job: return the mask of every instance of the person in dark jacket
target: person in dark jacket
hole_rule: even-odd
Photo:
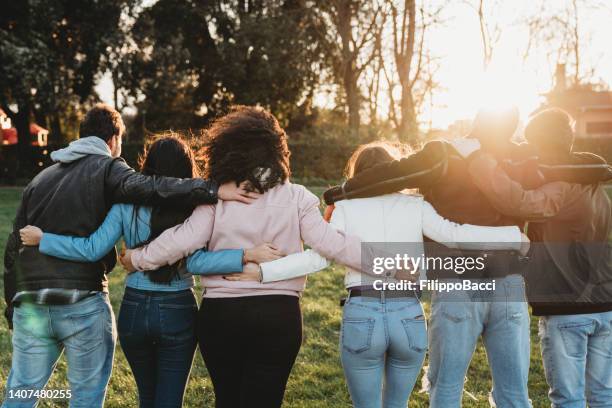
[[[4,291],[7,307],[5,315],[13,329],[13,347],[12,366],[8,377],[3,408],[35,406],[62,352],[67,353],[69,389],[64,396],[71,397],[71,407],[102,407],[111,370],[116,339],[115,321],[108,297],[107,275],[116,264],[115,248],[98,262],[74,262],[44,255],[35,247],[21,246],[19,230],[29,224],[50,232],[84,237],[92,234],[104,220],[114,202],[155,206],[192,206],[216,203],[218,198],[251,202],[256,196],[232,182],[218,187],[214,181],[147,176],[137,173],[120,158],[122,136],[125,130],[120,114],[109,106],[100,104],[89,111],[80,125],[80,138],[66,148],[53,152],[51,156],[56,163],[38,174],[25,188],[12,231],[8,238],[5,252]]]
[[[529,299],[534,316],[540,316],[539,331],[546,378],[550,388],[549,397],[553,407],[566,408],[579,406],[612,407],[612,254],[608,240],[612,231],[612,220],[610,200],[599,182],[586,185],[563,182],[549,183],[531,191],[509,177],[493,156],[480,152],[471,156],[470,173],[474,182],[494,207],[503,214],[528,220],[528,235],[532,243],[530,267],[526,276]],[[526,140],[538,151],[542,163],[552,164],[566,162],[572,148],[574,137],[570,116],[560,109],[548,109],[534,116],[525,129]]]
[[[430,406],[446,408],[460,407],[465,374],[478,339],[482,334],[493,377],[492,397],[498,406],[530,408],[527,385],[530,353],[529,336],[529,319],[522,274],[525,261],[517,254],[498,252],[488,257],[487,268],[462,275],[461,279],[496,279],[499,288],[505,282],[516,288],[515,293],[503,294],[503,298],[490,301],[472,301],[467,293],[457,293],[453,299],[433,293],[430,333],[430,361],[428,378],[431,385]],[[418,152],[401,160],[374,167],[325,192],[324,197],[327,205],[346,198],[366,197],[390,193],[407,188],[417,188],[442,216],[455,222],[487,226],[524,225],[520,217],[505,215],[495,208],[470,177],[469,161],[464,158],[465,139],[457,142],[433,141],[428,143]],[[480,112],[475,121],[471,142],[493,153],[510,173],[529,177],[531,183],[541,183],[542,179],[551,180],[566,179],[590,184],[595,179],[612,176],[612,171],[606,162],[597,157],[572,155],[564,162],[540,165],[536,152],[527,146],[511,143],[511,137],[515,131],[518,119],[516,112],[501,114]],[[458,279],[453,272],[436,271],[429,278],[446,279]]]

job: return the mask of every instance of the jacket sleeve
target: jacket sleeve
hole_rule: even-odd
[[[516,226],[486,227],[467,224],[458,224],[448,220],[439,215],[431,204],[426,201],[423,201],[423,234],[429,238],[450,248],[471,249],[520,250],[521,242],[521,230]]]
[[[5,248],[4,261],[4,274],[3,278],[4,286],[4,294],[6,306],[5,313],[10,329],[12,327],[12,317],[13,311],[12,300],[16,293],[16,287],[17,265],[19,253],[22,245],[19,233],[19,230],[27,225],[27,203],[29,196],[29,190],[27,187],[23,193],[21,202],[16,214],[16,218],[14,220],[12,232],[9,234]]]
[[[147,245],[132,251],[131,258],[132,263],[137,270],[154,270],[166,265],[171,265],[188,256],[199,249],[206,247],[211,237],[214,220],[214,206],[203,205],[197,207],[189,218],[182,224],[166,230],[154,240]]]
[[[492,156],[483,153],[473,158],[469,166],[469,170],[472,180],[489,201],[497,210],[506,215],[532,221],[544,220],[556,216],[564,204],[567,193],[572,185],[562,182],[548,183],[537,189],[531,190],[525,190],[520,183],[513,180],[499,167],[497,162]]]
[[[106,189],[108,197],[112,197],[113,202],[153,206],[195,206],[205,204],[213,204],[217,202],[218,187],[216,183],[198,178],[190,179],[181,179],[168,177],[143,175],[133,170],[124,160],[119,158],[114,160],[109,168],[106,180]]]
[[[123,229],[121,211],[120,205],[114,205],[109,212],[104,221],[97,230],[88,237],[75,237],[48,233],[44,233],[39,246],[39,251],[45,254],[72,261],[83,262],[95,262],[101,259],[111,251],[121,236]]]
[[[329,205],[344,199],[369,197],[392,193],[409,188],[421,188],[433,185],[446,173],[449,151],[451,151],[447,143],[440,141],[433,141],[428,143],[419,151],[405,158],[376,166],[363,172],[348,180],[341,186],[331,188],[324,193],[325,203]]]
[[[208,275],[225,274],[240,273],[243,269],[242,261],[244,252],[242,249],[231,249],[215,251],[208,251],[201,248],[187,258],[187,269],[189,273],[196,275]]]
[[[323,256],[336,261],[357,270],[361,270],[361,239],[348,235],[332,226],[324,220],[319,210],[319,199],[303,187],[303,194],[300,198],[298,213],[299,217],[301,237],[305,244],[309,246]]]

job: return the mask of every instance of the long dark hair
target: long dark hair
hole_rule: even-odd
[[[145,150],[139,159],[139,165],[142,174],[152,176],[161,176],[181,178],[189,178],[200,177],[193,151],[187,142],[176,134],[170,133],[158,137],[152,140],[145,146]],[[165,230],[183,222],[193,213],[194,206],[185,206],[181,208],[152,207],[151,213],[149,237],[136,246],[144,246],[156,238]],[[169,284],[177,275],[181,260],[176,264],[164,266],[156,270],[145,272],[153,282]],[[140,207],[134,205],[133,216],[133,224],[136,229],[136,237],[138,237],[136,218],[137,219]]]
[[[279,184],[283,184],[290,177],[290,154],[287,144],[287,135],[273,115],[263,108],[246,106],[233,106],[229,113],[215,120],[207,130],[208,140],[204,147],[205,171],[205,177],[213,179],[220,184],[232,181],[237,183],[248,181],[252,188],[262,193]]]

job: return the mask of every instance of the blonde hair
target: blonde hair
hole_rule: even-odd
[[[403,155],[405,148],[400,145],[391,143],[384,141],[378,141],[360,145],[353,153],[347,163],[344,172],[346,177],[350,178],[363,171],[378,165],[400,159]]]

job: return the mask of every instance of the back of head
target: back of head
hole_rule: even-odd
[[[268,111],[260,107],[242,106],[233,106],[229,113],[215,120],[207,130],[208,141],[205,146],[206,177],[213,179],[220,184],[232,181],[237,182],[248,181],[252,188],[262,193],[275,186],[283,183],[290,177],[290,154],[287,144],[287,136],[275,117]]]
[[[82,138],[90,136],[96,136],[108,143],[113,136],[122,136],[125,131],[125,126],[119,112],[110,106],[105,104],[99,103],[89,110],[80,124],[79,137]]]
[[[351,178],[360,173],[381,164],[387,163],[399,159],[401,156],[399,149],[387,142],[371,142],[373,143],[364,144],[358,147],[349,159],[345,168],[345,175],[347,178]]]
[[[145,147],[145,152],[140,158],[139,162],[142,173],[146,175],[154,175],[181,178],[191,178],[198,177],[199,174],[193,151],[188,143],[173,133],[157,137]]]
[[[554,108],[550,108],[542,111],[532,117],[525,129],[525,137],[527,141],[541,152],[560,153],[570,153],[574,141],[573,120],[569,114],[562,109]]]
[[[511,139],[517,128],[519,120],[519,110],[515,107],[511,107],[506,109],[483,109],[479,110],[474,120],[471,134],[480,141],[483,147],[495,150],[499,147],[503,149]]]

